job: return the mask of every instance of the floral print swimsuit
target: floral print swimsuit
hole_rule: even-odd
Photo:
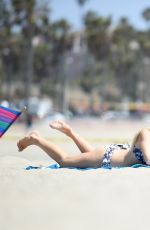
[[[111,165],[111,158],[115,150],[123,149],[127,149],[131,147],[131,145],[127,144],[110,144],[107,148],[105,152],[103,157],[102,164],[101,166],[105,168],[105,167],[109,168],[113,167]],[[138,160],[143,164],[146,164],[142,151],[138,148],[134,146],[133,151],[133,153]]]

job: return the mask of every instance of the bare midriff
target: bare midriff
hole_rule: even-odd
[[[131,150],[132,149],[119,149],[114,151],[112,156],[111,159],[111,165],[115,167],[116,166],[131,166],[131,165],[139,163],[139,162],[135,157]],[[102,146],[98,148],[99,153],[100,157],[100,161],[102,162],[104,154],[108,146]]]
[[[112,156],[111,161],[111,165],[114,166],[131,166],[131,165],[139,163],[139,161],[135,158],[134,154],[133,154],[131,149],[118,149],[120,150],[115,150]]]

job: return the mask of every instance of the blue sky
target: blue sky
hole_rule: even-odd
[[[85,11],[89,10],[93,10],[99,13],[99,15],[106,16],[112,16],[113,23],[116,24],[120,18],[124,16],[129,18],[130,23],[136,27],[136,28],[143,29],[145,28],[146,24],[141,15],[141,13],[145,8],[150,7],[150,1],[148,0],[89,0],[85,7]],[[74,30],[80,28],[81,22],[80,15],[80,11],[76,0],[51,0],[52,14],[52,19],[66,18],[70,21],[73,26]]]

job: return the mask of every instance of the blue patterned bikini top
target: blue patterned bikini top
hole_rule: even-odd
[[[138,149],[135,145],[133,148],[133,152],[135,156],[142,164],[146,164],[146,161],[145,161],[143,153],[139,147]],[[122,149],[127,149],[131,147],[131,145],[129,144],[119,144],[121,145],[117,145]]]
[[[140,150],[142,149],[140,149],[135,146],[134,145],[133,152],[135,156],[142,164],[146,164],[146,162],[144,158],[143,152]]]
[[[131,147],[131,145],[129,144],[118,144],[116,145],[122,149],[127,149]]]

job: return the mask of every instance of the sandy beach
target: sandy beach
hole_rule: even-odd
[[[25,167],[32,165],[36,166],[41,165],[47,166],[55,163],[49,157],[36,147],[32,146],[21,153],[17,151],[16,143],[19,138],[24,135],[25,131],[20,125],[14,125],[1,140],[0,161],[0,230],[51,230],[84,230],[98,229],[107,230],[128,230],[132,229],[141,230],[149,230],[149,213],[150,201],[149,197],[150,191],[150,169],[146,168],[140,168],[136,169],[132,168],[116,169],[109,170],[101,169],[95,169],[86,171],[71,169],[61,169],[25,170]],[[76,120],[70,121],[73,127],[96,147],[102,143],[108,143],[112,141],[131,141],[132,137],[140,128],[150,126],[145,122],[132,121],[128,122],[100,122],[97,120],[92,120]],[[75,154],[79,152],[75,145],[62,134],[48,128],[48,123],[46,122],[34,126],[47,138],[56,143],[71,154]]]

